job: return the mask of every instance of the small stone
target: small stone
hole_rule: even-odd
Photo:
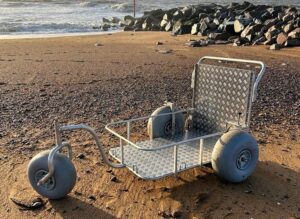
[[[249,194],[253,192],[252,190],[245,190],[244,193]]]
[[[77,155],[76,158],[81,159],[85,159],[85,155],[82,153],[81,153]]]
[[[271,45],[269,49],[272,50],[279,50],[283,47],[282,46],[278,44],[275,44]]]
[[[164,218],[169,218],[173,216],[169,214],[171,213],[167,213],[166,211],[160,211],[159,210],[158,215]]]
[[[88,196],[88,200],[89,199],[93,201],[97,200],[95,199],[97,198],[93,195],[89,195],[91,196]]]
[[[160,190],[163,192],[166,192],[170,190],[170,189],[166,187],[162,187]]]
[[[173,218],[177,218],[182,217],[183,213],[181,211],[177,210],[174,212],[173,212],[172,216]]]
[[[166,50],[158,50],[159,53],[164,54],[168,54],[172,52],[172,50],[168,49],[164,49]]]
[[[81,192],[75,191],[74,190],[74,194],[78,196],[81,196],[83,194]]]
[[[95,43],[95,46],[98,47],[103,46],[101,43]]]
[[[110,179],[110,181],[115,182],[117,182],[117,178],[118,177],[114,176]]]
[[[163,43],[159,41],[158,42],[157,40],[156,45],[163,45]]]
[[[277,205],[280,206],[282,204],[279,202],[277,202]]]

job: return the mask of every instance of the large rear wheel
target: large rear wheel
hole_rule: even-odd
[[[213,151],[212,156],[212,164],[213,168],[221,178],[227,181],[236,183],[241,182],[247,179],[251,175],[255,168],[258,161],[259,152],[258,145],[254,137],[248,133],[243,131],[236,130],[234,131],[230,131],[222,135],[216,144]]]

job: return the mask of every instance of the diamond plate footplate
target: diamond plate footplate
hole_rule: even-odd
[[[155,151],[146,151],[140,150],[130,145],[124,145],[123,149],[124,151],[124,164],[134,173],[138,176],[144,179],[149,179],[153,180],[174,174],[174,147],[159,150]],[[188,169],[193,167],[200,166],[199,150],[200,146],[199,140],[194,141],[186,143],[179,143],[178,148],[178,155],[177,168],[178,172]],[[171,143],[175,142],[179,142],[183,140],[199,137],[199,133],[188,133],[188,132],[184,135],[177,135],[172,138],[157,138],[157,139],[138,142],[136,143],[139,147],[148,148],[153,148],[165,145]],[[205,139],[204,142],[202,164],[211,163],[211,154],[214,146],[218,138],[214,137],[215,138]],[[109,151],[110,155],[120,162],[121,160],[121,151],[120,147],[116,147],[118,148],[113,148]]]
[[[240,125],[247,124],[248,111],[250,102],[250,94],[253,83],[253,80],[255,76],[253,71],[205,64],[199,64],[196,69],[194,91],[194,107],[196,111],[193,115],[193,127],[202,131],[208,134],[217,132],[224,131],[226,127],[226,122],[238,123],[239,120]]]

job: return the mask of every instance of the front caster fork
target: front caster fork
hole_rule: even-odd
[[[69,142],[62,142],[59,127],[59,125],[57,121],[55,121],[54,124],[55,134],[56,142],[56,146],[52,149],[50,151],[48,158],[48,173],[42,178],[38,181],[37,185],[39,186],[45,183],[51,178],[54,173],[54,164],[53,159],[54,161],[54,156],[61,151],[63,147],[66,147],[67,149],[67,155],[70,160],[72,160],[72,150],[71,146]]]

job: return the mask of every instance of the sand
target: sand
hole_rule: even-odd
[[[134,33],[129,32],[110,35],[33,39],[0,40],[0,180],[0,218],[157,218],[180,212],[182,218],[300,218],[300,142],[299,118],[300,68],[300,48],[288,48],[277,51],[269,51],[266,46],[238,47],[226,45],[193,48],[185,47],[185,41],[198,38],[190,35],[173,37],[168,33]],[[110,170],[101,160],[92,139],[84,132],[76,132],[67,136],[73,146],[74,154],[74,162],[79,178],[75,187],[67,198],[57,201],[44,200],[47,204],[39,210],[20,210],[9,198],[29,202],[40,196],[30,187],[26,174],[27,164],[34,155],[41,151],[52,147],[54,143],[53,121],[56,117],[61,123],[85,123],[95,128],[107,149],[117,145],[118,141],[104,131],[104,125],[110,121],[128,118],[138,115],[147,115],[168,99],[175,102],[182,108],[190,106],[191,99],[190,80],[193,64],[204,55],[261,60],[267,64],[267,70],[260,87],[258,101],[254,104],[251,125],[252,132],[259,142],[260,152],[258,167],[250,178],[240,185],[221,182],[210,167],[192,169],[177,175],[154,181],[140,180],[126,169]],[[172,50],[167,54],[161,54],[156,50]],[[75,158],[80,153],[85,155],[84,159]],[[156,41],[161,41],[164,45],[156,46]],[[117,177],[117,182],[110,181],[113,176]],[[91,194],[96,200],[88,199]]]

